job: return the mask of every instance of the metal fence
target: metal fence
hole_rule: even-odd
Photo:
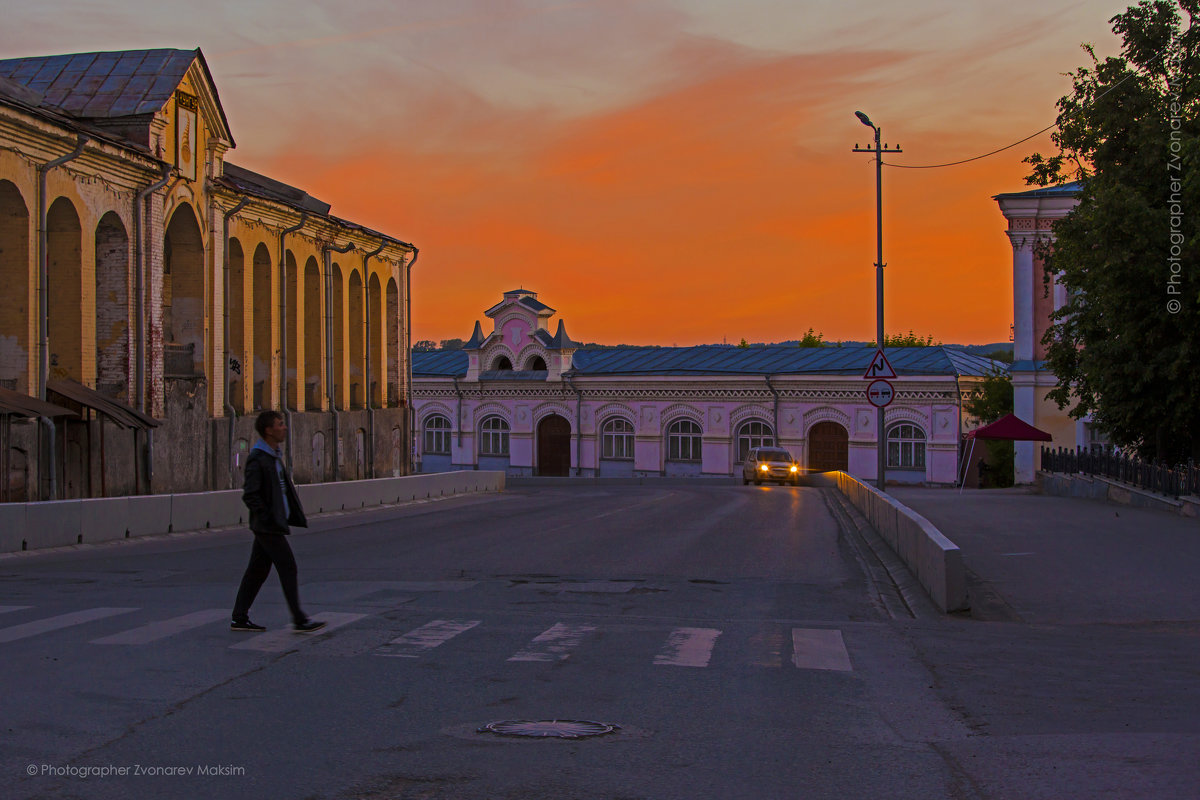
[[[1183,495],[1200,496],[1200,469],[1191,459],[1185,464],[1169,465],[1111,453],[1093,452],[1080,448],[1073,450],[1062,448],[1054,449],[1042,447],[1041,470],[1051,472],[1100,476],[1122,483],[1177,498]]]

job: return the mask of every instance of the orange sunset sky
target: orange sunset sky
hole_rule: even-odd
[[[238,145],[228,160],[299,187],[333,206],[332,213],[417,245],[422,252],[413,276],[413,339],[465,338],[503,291],[524,286],[558,311],[574,339],[612,344],[689,344],[796,339],[811,326],[831,340],[874,338],[875,183],[872,157],[850,151],[873,136],[852,114],[860,108],[884,129],[884,141],[905,151],[884,161],[921,166],[970,158],[1013,143],[1051,124],[1070,82],[1063,74],[1087,62],[1079,44],[1093,42],[1102,58],[1120,47],[1107,22],[1126,2],[923,0],[895,3],[758,0],[493,0],[297,2],[246,0],[128,2],[103,9],[90,1],[47,0],[6,6],[0,39],[2,57],[155,47],[202,48]],[[1007,342],[1012,318],[1011,253],[993,194],[1024,189],[1024,155],[1052,148],[1047,134],[996,155],[953,168],[883,170],[887,330],[929,334],[946,343]]]

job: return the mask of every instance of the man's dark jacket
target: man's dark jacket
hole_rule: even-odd
[[[283,496],[274,456],[260,449],[251,450],[246,462],[243,496],[243,501],[250,513],[249,527],[255,533],[289,534],[289,525],[307,528],[307,522],[301,503],[289,474],[285,468],[283,474],[288,494],[288,507],[290,514],[285,518]]]

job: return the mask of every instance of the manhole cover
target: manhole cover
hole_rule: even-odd
[[[478,729],[478,733],[492,733],[498,735],[537,738],[559,738],[576,739],[603,735],[615,732],[621,728],[617,725],[590,721],[568,720],[507,720],[488,723]]]

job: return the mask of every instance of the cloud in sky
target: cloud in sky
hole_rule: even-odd
[[[286,3],[268,0],[190,4],[129,3],[110,15],[86,17],[87,4],[49,1],[14,13],[27,36],[0,31],[0,51],[7,55],[161,46],[203,47],[239,144],[229,160],[297,185],[333,204],[335,213],[418,244],[423,252],[414,276],[414,335],[418,338],[464,337],[502,291],[524,285],[560,311],[574,337],[592,341],[676,344],[796,338],[811,325],[832,339],[874,335],[874,169],[869,157],[849,152],[871,136],[851,114],[863,108],[906,150],[897,163],[938,163],[977,155],[1021,138],[1053,121],[1055,101],[1070,85],[1060,74],[1081,62],[1080,41],[1096,41],[1102,54],[1116,47],[1105,21],[1124,6],[1100,1],[1056,5],[1016,0],[1002,6],[932,0],[902,4],[704,0],[450,0],[443,2]],[[1011,254],[992,195],[1022,188],[1022,155],[1050,146],[1045,137],[986,160],[947,170],[884,170],[888,330],[917,330],[950,342],[1006,339],[1011,317]]]

